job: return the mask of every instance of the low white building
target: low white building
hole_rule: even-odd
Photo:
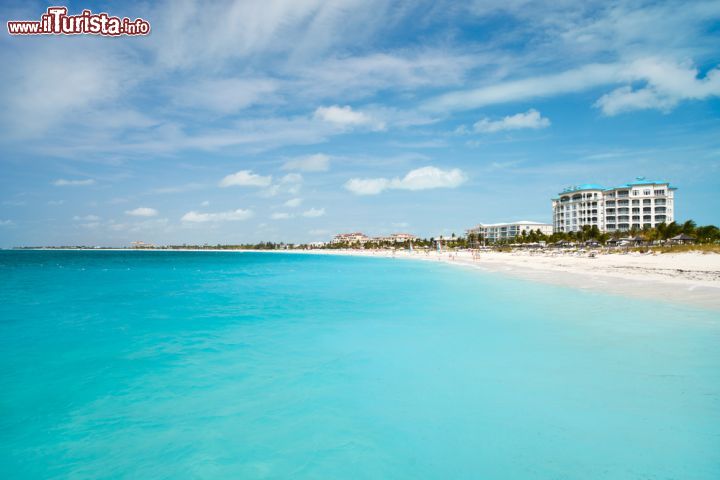
[[[318,241],[316,242],[311,242],[307,244],[309,247],[314,248],[322,248],[328,245],[329,242],[326,242]]]
[[[473,234],[480,235],[487,243],[494,243],[500,241],[508,241],[520,236],[525,232],[527,234],[539,231],[544,235],[551,235],[553,232],[553,224],[529,221],[521,221],[517,222],[488,224],[480,224],[466,231],[468,235]]]
[[[331,243],[335,244],[344,243],[351,244],[364,243],[372,240],[361,232],[354,232],[352,233],[344,233],[336,234],[332,239]]]
[[[387,242],[400,243],[417,240],[416,236],[411,234],[405,233],[394,233],[386,237],[380,237],[376,240]]]

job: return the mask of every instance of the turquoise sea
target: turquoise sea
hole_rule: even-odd
[[[0,479],[107,478],[156,479],[211,478],[258,479],[720,479],[720,312],[538,284],[436,263],[401,260],[262,253],[61,251],[2,251],[0,259]]]

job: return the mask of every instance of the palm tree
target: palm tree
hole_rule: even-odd
[[[688,220],[682,224],[682,233],[686,234],[687,235],[693,235],[695,232],[697,226],[695,222],[692,220]]]

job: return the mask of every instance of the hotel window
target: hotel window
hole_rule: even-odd
[[[638,196],[639,194],[639,190],[633,190],[632,193],[633,196]]]
[[[640,204],[639,200],[632,200],[632,205],[635,206]]]
[[[632,208],[632,213],[640,213],[640,209],[638,208]]]
[[[655,189],[654,194],[660,196],[664,196],[665,194],[665,190],[656,190]]]
[[[651,191],[650,189],[646,189],[643,191],[643,195],[651,195]]]
[[[644,199],[643,201],[643,205],[651,205],[651,199]]]

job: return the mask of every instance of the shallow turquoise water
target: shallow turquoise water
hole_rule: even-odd
[[[323,256],[196,252],[0,252],[0,478],[98,478],[541,479],[720,479],[720,315],[716,312],[536,284],[429,262]]]

